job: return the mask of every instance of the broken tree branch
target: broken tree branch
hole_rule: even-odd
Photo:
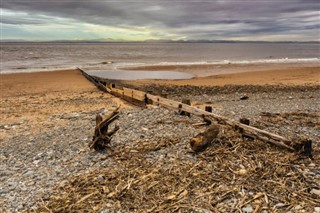
[[[111,141],[113,135],[119,130],[119,126],[115,126],[115,128],[109,132],[108,131],[109,125],[119,117],[119,113],[118,109],[121,107],[119,106],[112,112],[103,119],[103,117],[99,114],[97,114],[96,119],[96,125],[94,133],[93,139],[89,144],[89,148],[91,149],[95,149],[96,151],[100,150],[104,150],[106,147]]]

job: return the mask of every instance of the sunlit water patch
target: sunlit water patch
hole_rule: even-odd
[[[87,71],[88,74],[91,75],[103,78],[118,80],[131,80],[152,79],[161,79],[168,80],[185,79],[189,79],[194,77],[194,75],[188,73],[171,71],[125,71],[119,70],[117,71]]]

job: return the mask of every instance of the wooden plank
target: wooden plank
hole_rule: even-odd
[[[154,101],[154,103],[168,107],[176,109],[180,109],[179,108],[180,105],[182,110],[183,110],[199,116],[205,115],[208,117],[224,123],[229,125],[233,127],[239,127],[243,129],[244,133],[247,133],[257,138],[261,139],[265,141],[268,140],[272,143],[274,144],[290,150],[293,151],[295,150],[290,146],[284,143],[290,143],[292,142],[284,137],[262,130],[255,127],[246,125],[234,120],[226,118],[226,117],[211,113],[201,109],[198,109],[194,107],[175,101],[169,100],[158,96],[147,94],[147,98],[148,98]],[[283,142],[278,142],[278,141],[282,141]]]
[[[140,101],[140,102],[145,100],[145,94],[147,94],[141,91],[127,88],[124,87],[123,90],[124,97],[125,96],[132,99],[132,101]]]
[[[304,151],[293,148],[292,141],[282,136],[259,129],[222,116],[200,109],[191,106],[183,103],[147,93],[141,91],[123,87],[124,88],[120,89],[113,87],[109,87],[102,84],[94,78],[89,75],[82,70],[79,69],[85,77],[92,82],[97,86],[117,96],[134,103],[144,104],[150,100],[153,105],[159,105],[178,110],[182,110],[198,116],[205,116],[208,118],[214,119],[221,123],[226,124],[238,129],[241,128],[242,133],[249,135],[253,137],[276,145],[293,151]],[[308,155],[312,156],[311,152],[312,148],[310,149]],[[304,149],[304,144],[301,145],[302,149]],[[311,148],[311,142],[310,143]]]

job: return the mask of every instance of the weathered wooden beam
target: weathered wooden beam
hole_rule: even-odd
[[[199,116],[204,116],[208,119],[212,119],[218,121],[218,123],[225,124],[231,126],[235,129],[241,129],[242,133],[249,136],[278,146],[287,149],[291,151],[302,152],[303,149],[304,154],[311,156],[312,147],[310,141],[300,143],[294,142],[282,136],[244,124],[238,121],[233,120],[216,114],[208,111],[196,108],[187,104],[182,103],[177,101],[170,100],[166,98],[154,95],[141,91],[123,87],[123,88],[110,87],[105,85],[99,84],[99,86],[104,86],[105,90],[114,95],[130,101],[131,100],[132,104],[135,100],[140,103],[151,103],[154,105],[159,105],[177,110],[177,109]],[[82,71],[86,77],[89,77],[86,73]],[[311,151],[307,154],[305,150]]]

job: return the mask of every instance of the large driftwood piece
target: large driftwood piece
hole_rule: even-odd
[[[118,108],[104,118],[99,114],[97,114],[96,119],[96,125],[94,133],[93,139],[89,144],[89,148],[91,149],[100,150],[104,150],[111,141],[113,135],[119,130],[119,126],[115,126],[115,128],[109,132],[108,131],[109,125],[119,117],[118,106]]]
[[[219,135],[219,126],[217,125],[211,125],[211,126],[204,131],[205,132],[200,133],[191,139],[190,144],[191,147],[193,151],[198,152],[203,150],[207,147],[212,143],[215,138],[216,140],[218,133]]]
[[[110,93],[114,95],[122,98],[126,100],[131,100],[131,103],[134,103],[134,100],[145,104],[150,103],[154,105],[161,105],[165,107],[176,109],[200,116],[204,116],[208,119],[213,119],[217,121],[221,124],[229,125],[236,129],[240,130],[243,135],[247,136],[267,142],[286,149],[312,157],[312,143],[310,140],[294,141],[288,139],[279,135],[262,130],[239,122],[201,109],[176,101],[170,100],[165,98],[141,91],[123,87],[124,88],[111,87],[103,85],[105,90]],[[84,71],[82,71],[89,80],[96,80],[91,76],[87,75]]]

